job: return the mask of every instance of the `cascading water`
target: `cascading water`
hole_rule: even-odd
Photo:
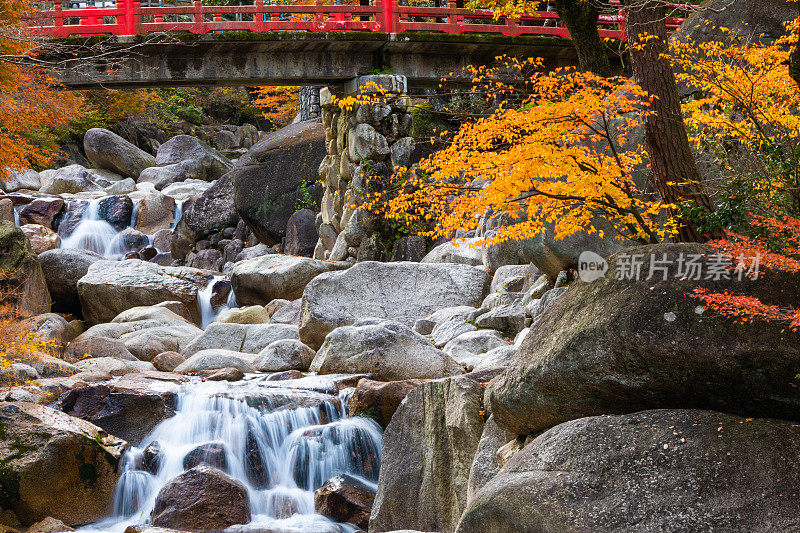
[[[92,251],[109,258],[108,252],[112,249],[112,244],[118,235],[117,230],[107,222],[100,218],[100,202],[98,198],[90,201],[82,214],[81,219],[70,236],[62,240],[60,248],[81,249]]]
[[[173,221],[170,229],[175,229],[183,215],[183,208],[185,201],[176,200],[174,213],[173,217]]]
[[[214,276],[205,288],[198,292],[198,305],[201,317],[201,326],[204,330],[210,324],[224,311],[238,306],[232,289],[230,291],[226,303],[215,307],[212,301],[214,293],[215,285],[219,282],[225,280],[225,276]]]
[[[221,467],[247,487],[252,517],[250,524],[230,527],[228,531],[244,532],[261,530],[317,533],[351,531],[356,529],[348,524],[338,524],[314,513],[314,491],[330,478],[340,474],[351,474],[374,488],[380,465],[380,427],[369,418],[346,418],[350,389],[316,406],[284,409],[269,401],[259,407],[250,407],[243,397],[230,397],[224,388],[227,383],[202,383],[180,392],[175,415],[156,426],[140,445],[128,451],[122,461],[122,474],[115,493],[114,516],[86,527],[85,531],[123,532],[127,525],[148,522],[159,491],[167,482],[182,472],[188,454],[202,445],[213,445],[217,452],[214,466]],[[154,474],[145,470],[145,450],[160,450],[160,466]]]

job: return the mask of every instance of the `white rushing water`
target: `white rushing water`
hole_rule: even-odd
[[[212,300],[215,284],[220,281],[226,280],[225,276],[215,276],[203,290],[199,291],[197,299],[201,318],[201,328],[204,329],[210,324],[214,322],[221,312],[233,308],[238,307],[235,296],[231,288],[229,295],[225,304],[220,305],[215,308],[212,303]]]
[[[380,461],[381,428],[369,418],[347,418],[347,405],[352,388],[344,391],[333,401],[327,401],[317,406],[292,409],[273,408],[269,404],[258,408],[249,406],[244,399],[220,395],[227,383],[198,383],[180,394],[175,415],[157,425],[138,447],[131,448],[122,459],[122,474],[115,493],[114,516],[84,528],[83,531],[122,532],[130,524],[148,523],[159,491],[167,482],[184,471],[184,462],[188,454],[202,444],[211,444],[224,451],[216,455],[216,464],[247,487],[252,517],[250,524],[231,527],[230,531],[255,531],[268,528],[275,531],[315,533],[355,531],[350,524],[337,524],[314,512],[314,491],[330,478],[340,474],[351,474],[375,488]],[[153,474],[144,469],[144,450],[154,442],[161,451],[160,468]]]
[[[60,248],[81,249],[92,251],[109,258],[115,257],[120,248],[118,234],[117,230],[110,224],[100,218],[100,199],[94,199],[89,201],[88,205],[81,215],[81,219],[70,236],[62,240]]]

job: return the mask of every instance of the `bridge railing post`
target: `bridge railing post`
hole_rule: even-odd
[[[62,0],[53,0],[53,9],[54,13],[53,18],[53,25],[56,29],[56,35],[59,36],[60,31],[64,24],[62,10]]]
[[[253,31],[260,32],[265,30],[265,13],[263,0],[255,0],[255,11],[253,15]]]
[[[396,33],[395,17],[397,14],[396,5],[397,7],[397,0],[376,0],[376,4],[380,4],[381,8],[381,28],[384,33]]]
[[[202,8],[203,8],[201,0],[194,0],[193,5],[194,10],[193,17],[193,26],[192,33],[203,33],[204,22],[203,17]]]

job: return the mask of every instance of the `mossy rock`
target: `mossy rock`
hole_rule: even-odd
[[[51,301],[41,266],[36,255],[32,250],[28,238],[20,229],[10,222],[4,220],[0,225],[0,294],[9,296],[6,301],[16,303],[24,311],[35,315],[49,312]]]

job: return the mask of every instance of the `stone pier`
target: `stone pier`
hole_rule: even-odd
[[[314,258],[336,260],[386,260],[390,252],[367,214],[360,208],[369,177],[386,179],[399,167],[408,167],[413,148],[411,108],[410,100],[406,94],[407,82],[403,75],[370,75],[357,78],[347,83],[340,98],[359,94],[379,97],[380,102],[368,105],[358,104],[346,110],[333,103],[330,89],[321,89],[322,120],[325,128],[327,154],[319,168],[319,178],[324,187],[321,212],[317,219],[320,238],[314,253]]]

